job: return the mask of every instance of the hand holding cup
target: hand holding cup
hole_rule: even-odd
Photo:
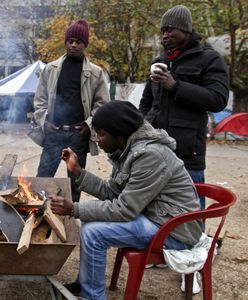
[[[156,64],[152,64],[150,69],[151,75],[156,75],[157,72],[167,72],[168,69],[166,64],[162,63],[154,63]]]
[[[166,64],[164,63],[156,63],[152,65],[151,64],[150,72],[151,70],[151,74],[150,77],[153,82],[161,84],[166,90],[172,90],[176,83],[176,81],[171,73],[168,69]]]

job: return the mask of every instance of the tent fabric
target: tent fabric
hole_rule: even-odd
[[[15,72],[0,80],[0,86],[4,85],[7,82],[13,79],[23,72],[28,68],[31,66],[29,65]]]
[[[140,101],[142,96],[143,91],[145,87],[145,83],[139,83],[141,84],[136,84],[134,89],[131,93],[128,98],[128,102],[129,101],[134,105],[137,107],[135,108],[139,108]]]
[[[215,135],[216,134],[220,132],[230,132],[239,135],[248,136],[248,113],[235,113],[237,114],[233,114],[230,116],[221,121],[216,127],[214,131]]]
[[[13,96],[30,95],[34,95],[36,91],[40,72],[45,66],[44,62],[38,61],[12,74],[1,80],[0,81],[0,96]]]
[[[231,115],[232,115],[232,111],[225,109],[222,111],[217,113],[213,113],[211,112],[210,114],[212,117],[215,125],[219,124],[220,122]]]

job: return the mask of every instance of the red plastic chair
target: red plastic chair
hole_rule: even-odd
[[[202,276],[203,290],[203,294],[204,300],[212,300],[212,264],[213,256],[217,240],[230,207],[236,202],[236,195],[229,190],[223,187],[211,184],[195,184],[199,196],[203,196],[217,201],[213,203],[206,209],[182,214],[173,218],[162,226],[161,227],[150,243],[147,249],[143,250],[139,250],[134,248],[118,248],[109,290],[116,290],[119,275],[123,259],[124,256],[128,262],[129,270],[125,291],[124,300],[137,300],[139,290],[146,264],[158,264],[165,263],[162,250],[165,239],[172,230],[179,225],[186,222],[199,219],[205,220],[211,218],[219,218],[219,222],[209,251],[208,256],[203,268],[200,271]],[[193,277],[193,273],[191,274],[185,275],[185,299],[192,299]]]

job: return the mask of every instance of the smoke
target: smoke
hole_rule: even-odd
[[[28,113],[34,112],[33,111],[33,96],[2,96],[4,97],[0,97],[0,122],[9,123],[25,123],[29,121],[28,117]]]

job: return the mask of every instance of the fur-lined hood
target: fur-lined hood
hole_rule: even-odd
[[[129,148],[129,145],[136,141],[144,139],[150,139],[148,140],[158,141],[158,142],[167,146],[173,151],[176,149],[176,140],[171,137],[168,134],[164,129],[155,129],[149,122],[145,120],[143,124],[139,127],[139,129],[132,134],[129,138],[127,142],[127,148]]]
[[[161,144],[166,145],[170,150],[174,151],[176,148],[176,140],[171,137],[168,134],[164,129],[155,129],[148,121],[144,120],[144,123],[129,137],[127,141],[126,147],[122,152],[119,148],[114,152],[110,154],[108,154],[109,159],[114,161],[120,158],[124,157],[128,154],[131,147],[134,143],[140,142],[144,141],[145,144],[147,140],[147,143],[158,142]]]

